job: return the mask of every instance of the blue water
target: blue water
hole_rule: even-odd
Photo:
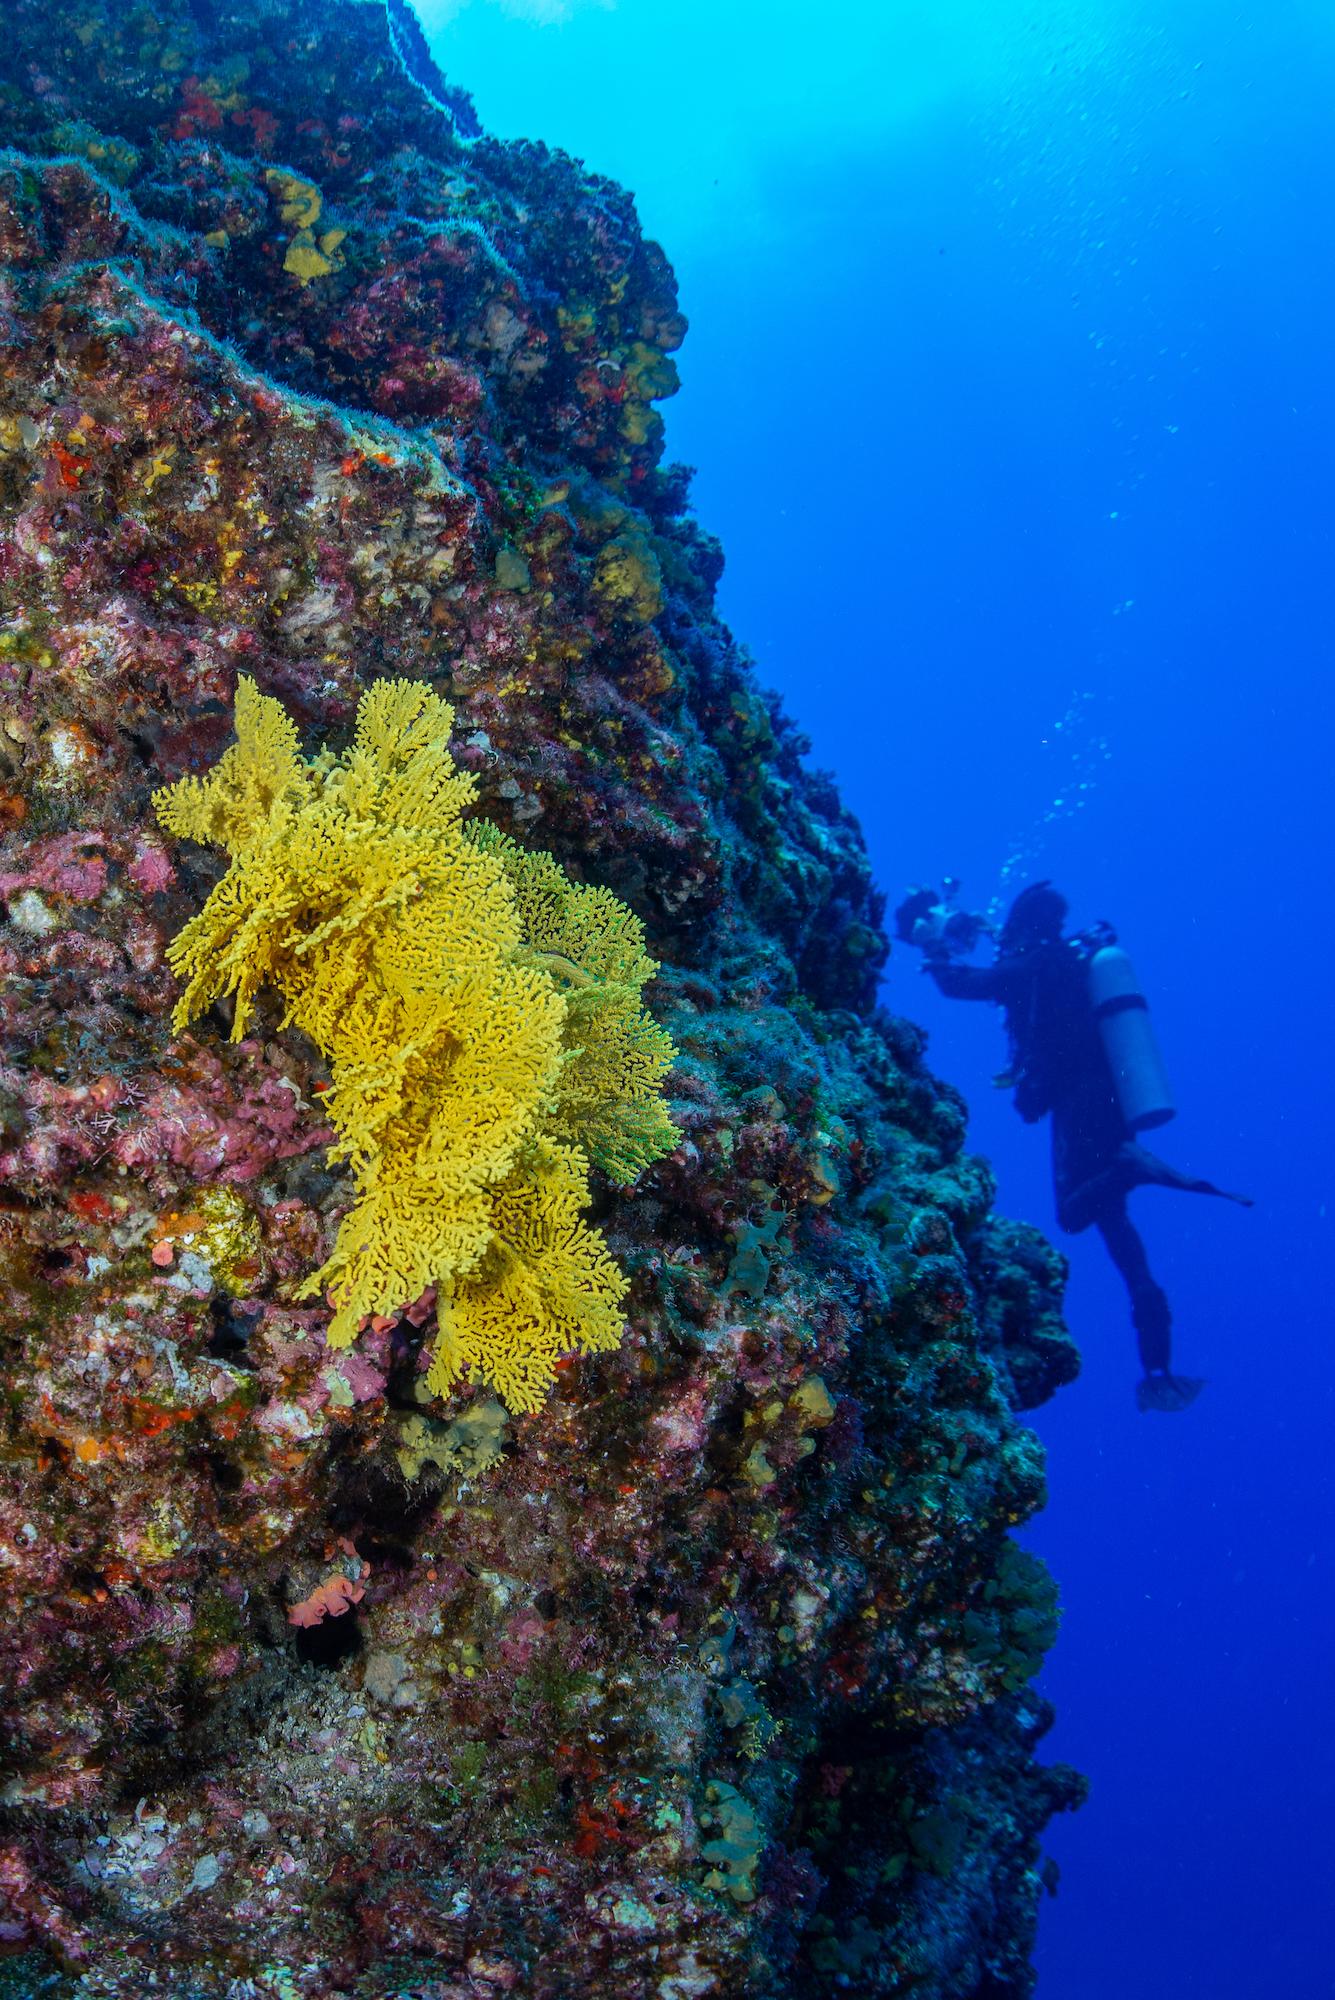
[[[1082,1381],[1036,1420],[1050,1450],[1051,1505],[1029,1534],[1061,1578],[1066,1622],[1044,1681],[1061,1714],[1049,1747],[1091,1774],[1089,1808],[1051,1830],[1062,1886],[1043,1914],[1038,1960],[1042,2000],[1265,2000],[1335,1994],[1330,1918],[1335,1810],[1331,1296],[1332,677],[1332,480],[1335,461],[1334,11],[1328,1],[828,0],[819,8],[760,0],[425,0],[434,53],[495,132],[544,136],[630,186],[676,265],[691,326],[668,450],[698,466],[697,510],[727,546],[723,610],[840,778],[889,889],[953,870],[981,902],[1028,871],[1055,876],[1081,919],[1112,918],[1146,982],[1182,1109],[1161,1150],[1258,1200],[1253,1212],[1148,1190],[1132,1203],[1176,1310],[1179,1364],[1211,1384],[1185,1417],[1138,1417],[1126,1303],[1096,1241],[1074,1241],[1068,1316],[1087,1357]],[[888,973],[887,1002],[930,1025],[934,1063],[970,1097],[973,1143],[996,1162],[1003,1208],[1053,1227],[1045,1144],[987,1084],[1004,1057],[996,1016],[941,1001],[901,952]]]

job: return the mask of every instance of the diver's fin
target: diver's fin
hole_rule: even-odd
[[[1252,1198],[1220,1187],[1207,1179],[1189,1175],[1173,1167],[1136,1141],[1129,1141],[1121,1148],[1119,1159],[1127,1178],[1128,1191],[1134,1187],[1154,1185],[1185,1192],[1192,1192],[1221,1198],[1249,1208],[1255,1205]]]
[[[1136,1397],[1139,1410],[1169,1413],[1183,1411],[1192,1404],[1206,1385],[1204,1379],[1164,1373],[1144,1377],[1137,1385]]]

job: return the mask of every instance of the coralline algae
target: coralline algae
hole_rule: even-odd
[[[688,513],[686,470],[661,463],[661,418],[684,328],[669,267],[622,191],[538,144],[498,145],[432,67],[411,14],[392,2],[11,0],[0,59],[0,1004],[0,1251],[3,1299],[0,1993],[84,1996],[640,1996],[1027,1995],[1043,1823],[1081,1787],[1033,1755],[1049,1716],[1028,1685],[1055,1628],[1051,1583],[1008,1537],[1043,1501],[1041,1452],[1015,1418],[1075,1372],[1059,1309],[1064,1266],[1031,1230],[993,1217],[988,1169],[963,1152],[964,1108],[924,1067],[918,1031],[873,1009],[885,941],[860,833],[713,611],[721,553]],[[456,748],[491,819],[635,907],[665,968],[649,995],[681,1054],[669,1082],[681,1144],[627,1190],[598,1182],[594,1219],[632,1282],[621,1350],[563,1364],[549,1404],[516,1420],[484,1390],[426,1398],[418,1362],[432,1301],[331,1353],[327,1311],[297,1297],[351,1200],[320,1113],[323,1066],[268,998],[237,1046],[221,1018],[176,1038],[165,947],[218,877],[209,851],[163,841],[149,799],[227,745],[241,673],[286,704],[310,747],[345,742],[360,692],[385,675],[424,680],[457,706]]]

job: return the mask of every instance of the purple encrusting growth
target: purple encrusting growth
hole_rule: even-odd
[[[1075,1372],[1059,1313],[1063,1263],[1030,1229],[993,1218],[987,1166],[963,1153],[963,1106],[925,1070],[918,1031],[872,1010],[885,948],[861,834],[713,611],[721,553],[687,512],[687,471],[658,462],[682,321],[670,269],[622,192],[545,147],[479,138],[468,102],[435,74],[400,2],[11,0],[0,58],[0,207],[0,1257],[3,1261],[0,1706],[0,1993],[375,1996],[649,1996],[1027,1995],[1043,1823],[1081,1787],[1033,1757],[1048,1716],[1028,1685],[1055,1628],[1051,1584],[1008,1534],[1043,1502],[1040,1448],[1015,1419]],[[485,1392],[425,1403],[417,1385],[429,1300],[335,1356],[296,1287],[326,1253],[351,1190],[325,1163],[321,1064],[268,998],[236,1047],[221,1018],[174,1039],[165,946],[217,879],[210,853],[163,842],[149,797],[226,746],[239,673],[284,702],[314,747],[345,740],[360,691],[384,674],[426,679],[457,706],[457,744],[493,820],[634,905],[664,966],[652,1004],[682,1053],[669,1084],[683,1143],[628,1191],[598,1186],[595,1218],[634,1284],[621,1351],[568,1365],[547,1408],[515,1421]]]

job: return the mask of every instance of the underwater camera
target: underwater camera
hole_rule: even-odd
[[[946,958],[963,957],[972,952],[981,937],[993,935],[993,926],[985,917],[956,907],[960,886],[958,878],[945,877],[939,890],[919,887],[911,891],[894,912],[896,938],[921,950],[929,957]]]

